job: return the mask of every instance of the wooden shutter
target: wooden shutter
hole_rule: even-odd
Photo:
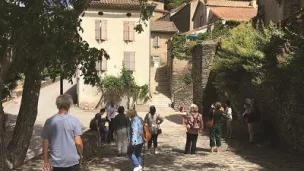
[[[153,45],[156,49],[157,45],[157,36],[155,36],[153,40]]]
[[[107,40],[107,22],[108,21],[105,20],[101,21],[101,40]]]
[[[101,20],[95,20],[95,38],[96,40],[100,40],[101,38],[100,22],[100,21]]]
[[[96,62],[96,70],[99,71],[101,70],[101,64],[99,60]]]
[[[124,41],[128,41],[129,37],[129,32],[128,31],[129,27],[128,26],[129,22],[123,22],[123,39]]]
[[[107,59],[103,58],[101,65],[101,69],[102,71],[106,71],[107,69]]]
[[[130,70],[130,53],[128,52],[124,52],[124,67],[126,70]]]
[[[157,36],[157,47],[160,47],[161,45],[161,41],[160,36]]]
[[[134,28],[135,26],[135,22],[129,22],[129,41],[134,41],[135,39],[135,32]]]
[[[130,61],[129,59],[130,63],[130,70],[133,71],[135,70],[135,52],[130,52],[130,59],[129,57]]]

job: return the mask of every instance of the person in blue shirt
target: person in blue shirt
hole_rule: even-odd
[[[143,127],[143,120],[138,116],[136,111],[134,109],[130,109],[129,111],[128,109],[127,116],[132,119],[131,120],[130,140],[130,143],[128,149],[127,154],[130,158],[133,163],[134,167],[134,170],[132,171],[142,171],[142,160],[141,155],[142,149],[144,142],[143,138],[140,136],[144,134]]]

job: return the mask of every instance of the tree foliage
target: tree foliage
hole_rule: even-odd
[[[169,40],[169,45],[172,55],[172,57],[176,57],[177,59],[184,60],[190,60],[192,57],[192,49],[196,44],[206,40],[213,40],[218,38],[228,33],[233,28],[237,27],[240,23],[241,22],[235,21],[228,21],[224,24],[223,25],[221,21],[217,21],[214,23],[214,27],[212,30],[208,29],[207,32],[198,34],[199,38],[196,40],[189,40],[186,38],[190,35],[184,34],[180,34],[174,35],[170,41]]]
[[[14,168],[23,162],[27,152],[37,114],[37,109],[39,94],[40,84],[36,84],[44,77],[54,78],[60,75],[71,81],[74,74],[78,67],[81,71],[86,84],[96,85],[100,83],[100,78],[96,69],[96,61],[109,57],[105,50],[90,47],[88,43],[81,39],[79,32],[83,31],[81,27],[81,20],[79,16],[86,8],[90,1],[88,0],[42,0],[5,0],[0,2],[0,83],[0,97],[6,97],[5,93],[14,88],[15,81],[19,79],[18,75],[25,74],[25,81],[27,86],[24,87],[22,99],[30,99],[28,100],[22,100],[21,107],[18,116],[13,136],[7,150],[3,140],[4,131],[0,128],[0,170],[7,171],[9,160]],[[146,6],[145,1],[140,1],[141,18],[139,23],[134,29],[138,32],[143,32],[143,26],[151,13],[151,9]],[[0,120],[0,124],[4,123],[4,112],[1,103]]]
[[[266,131],[267,137],[275,141],[275,138],[280,137],[281,142],[285,143],[290,147],[294,149],[303,151],[304,149],[300,144],[304,144],[303,128],[303,119],[302,115],[304,111],[303,102],[304,96],[303,89],[304,69],[303,65],[304,61],[304,34],[303,30],[304,24],[304,13],[301,11],[282,22],[281,28],[271,25],[267,27],[258,27],[254,29],[251,24],[240,25],[223,38],[218,49],[213,68],[215,75],[215,80],[214,84],[218,91],[224,91],[228,92],[230,98],[240,110],[245,97],[250,97],[255,99],[259,108],[264,115],[261,122],[262,129]]]
[[[109,101],[118,99],[120,100],[125,97],[129,98],[128,99],[128,107],[132,106],[131,101],[131,97],[133,101],[133,103],[137,101],[138,100],[142,100],[146,101],[148,98],[149,88],[148,90],[148,85],[145,85],[141,86],[137,85],[133,75],[133,72],[125,69],[123,68],[119,77],[111,76],[105,76],[102,80],[100,89],[102,90],[104,99]]]
[[[216,79],[217,77],[216,85],[220,87],[225,88],[229,87],[233,89],[238,83],[238,79],[240,78],[240,74],[248,74],[252,76],[252,81],[256,83],[261,83],[265,74],[263,65],[265,61],[265,49],[270,42],[271,38],[271,31],[267,29],[263,29],[262,31],[257,30],[252,27],[251,23],[246,23],[248,24],[243,24],[236,28],[230,31],[229,35],[222,39],[219,47],[217,51],[217,56],[214,62],[213,68],[217,74]]]

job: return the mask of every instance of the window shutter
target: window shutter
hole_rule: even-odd
[[[160,47],[161,45],[161,41],[160,36],[157,36],[157,47]]]
[[[153,45],[156,49],[157,45],[157,36],[155,36],[153,40]]]
[[[103,58],[101,65],[101,69],[102,71],[106,71],[107,69],[107,59]]]
[[[131,71],[135,71],[135,52],[130,52],[130,69]]]
[[[126,70],[130,70],[130,53],[128,52],[124,52],[124,67]]]
[[[107,21],[103,20],[102,22],[101,20],[101,40],[106,40],[107,38]]]
[[[96,70],[99,71],[101,70],[101,64],[99,60],[96,62]]]
[[[135,29],[134,31],[135,23],[136,22],[129,22],[129,31],[128,29],[129,33],[129,41],[134,41],[135,39],[135,31],[134,33]]]
[[[129,27],[128,26],[129,22],[123,22],[123,39],[124,41],[128,41],[129,33],[128,34],[128,29]]]
[[[100,20],[95,20],[95,38],[96,40],[100,40],[101,38],[100,24]]]

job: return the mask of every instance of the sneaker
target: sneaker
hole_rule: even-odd
[[[140,166],[136,167],[132,170],[135,171],[142,171],[142,167]]]

